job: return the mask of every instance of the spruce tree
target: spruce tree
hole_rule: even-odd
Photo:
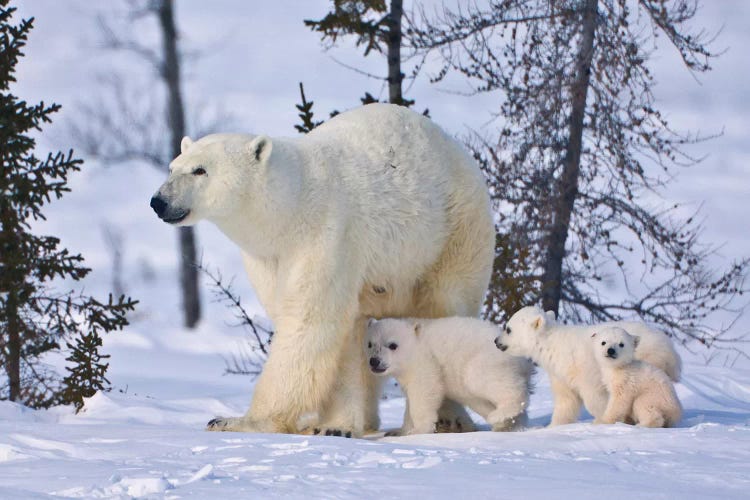
[[[126,314],[137,302],[123,296],[116,300],[111,295],[105,304],[75,291],[58,291],[51,285],[54,279],[81,280],[91,271],[83,265],[83,257],[60,246],[60,241],[56,236],[32,234],[32,222],[45,219],[42,209],[45,204],[69,191],[67,180],[70,173],[80,170],[81,160],[73,157],[73,151],[50,153],[42,160],[34,154],[36,144],[32,134],[41,131],[42,125],[51,122],[50,116],[61,107],[56,104],[46,105],[42,102],[30,105],[10,92],[10,86],[15,80],[15,69],[33,24],[33,18],[13,24],[11,19],[16,8],[8,6],[9,0],[0,0],[0,160],[2,167],[0,174],[0,363],[7,376],[7,382],[0,384],[0,399],[7,399],[35,407],[44,407],[68,401],[66,395],[81,392],[70,384],[92,384],[103,389],[103,372],[95,374],[96,379],[83,382],[77,377],[61,381],[59,375],[45,365],[40,357],[60,348],[61,341],[73,343],[92,360],[99,356],[96,352],[101,342],[95,339],[83,340],[87,335],[98,337],[99,333],[121,328],[127,324]]]
[[[111,356],[100,354],[99,349],[102,345],[102,340],[95,327],[90,333],[84,333],[78,336],[73,343],[67,342],[67,346],[71,354],[66,358],[72,365],[66,369],[70,372],[63,380],[64,389],[62,396],[63,400],[74,404],[77,412],[81,410],[84,404],[84,398],[92,397],[97,391],[107,391],[110,382],[106,377],[106,372],[110,363],[104,361]]]
[[[301,104],[294,105],[300,113],[298,115],[301,121],[301,125],[294,125],[295,129],[300,133],[306,134],[313,130],[313,129],[324,122],[320,121],[315,121],[312,109],[314,102],[307,100],[304,91],[303,83],[301,81],[299,84],[301,99]]]

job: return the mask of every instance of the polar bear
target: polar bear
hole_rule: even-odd
[[[681,421],[682,408],[671,381],[665,372],[647,363],[634,359],[635,350],[639,344],[640,338],[631,335],[621,327],[610,326],[601,329],[592,334],[592,346],[610,397],[604,413],[594,422],[608,424],[619,422],[631,422],[647,427],[673,427]]]
[[[491,323],[476,318],[451,317],[438,319],[386,319],[369,322],[365,349],[371,371],[379,376],[394,376],[407,396],[407,406],[402,429],[397,433],[402,435],[432,433],[438,428],[438,410],[446,397],[467,406],[482,416],[491,426],[494,431],[512,430],[525,425],[533,364],[527,359],[511,356],[495,349],[492,344],[497,334],[497,328]]]
[[[276,329],[269,357],[256,384],[250,408],[243,417],[213,419],[208,430],[298,433],[297,423],[304,414],[320,415],[321,427],[357,436],[378,426],[378,385],[367,369],[362,348],[367,317],[478,315],[490,277],[494,254],[495,233],[486,184],[478,165],[455,140],[422,115],[395,105],[372,104],[336,116],[303,137],[291,138],[229,134],[210,135],[195,142],[186,137],[181,144],[182,154],[171,162],[169,176],[150,201],[159,218],[175,226],[190,225],[204,219],[213,223],[241,248],[246,272]],[[464,409],[450,400],[441,411],[448,418],[469,419]]]
[[[648,363],[662,370],[675,381],[679,379],[681,368],[681,361],[669,337],[660,331],[638,322],[612,322],[595,325],[558,325],[552,312],[544,312],[540,307],[530,306],[521,309],[510,318],[501,334],[495,340],[496,347],[513,355],[528,357],[548,372],[554,397],[554,407],[551,425],[567,424],[579,420],[581,402],[596,419],[602,416],[607,404],[608,394],[589,337],[600,328],[608,326],[620,326],[641,339],[634,354],[635,358]]]

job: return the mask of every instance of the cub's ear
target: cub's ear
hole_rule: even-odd
[[[556,321],[556,314],[555,312],[550,310],[551,311],[545,311],[545,316],[548,322],[552,322],[551,323]]]
[[[637,348],[640,342],[640,337],[636,336],[633,336],[633,344],[634,348]]]
[[[376,321],[376,319],[372,317],[370,317],[369,319],[368,317],[367,326],[368,328],[372,326]]]
[[[596,337],[597,333],[598,332],[594,332],[591,336],[591,338],[592,338]]]
[[[250,154],[257,163],[265,163],[272,151],[272,142],[270,138],[264,135],[256,137],[248,146],[248,149]]]
[[[193,143],[192,139],[188,136],[184,136],[181,141],[180,145],[181,151],[182,154],[186,153]]]
[[[532,320],[531,324],[532,328],[538,332],[542,330],[546,326],[547,322],[546,313],[545,314],[541,314],[537,316]]]
[[[419,337],[423,327],[421,323],[416,323],[414,326],[414,332],[416,337]]]

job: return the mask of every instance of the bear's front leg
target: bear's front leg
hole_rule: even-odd
[[[444,400],[445,393],[438,367],[422,366],[421,370],[409,374],[408,379],[398,379],[406,395],[408,403],[408,419],[405,419],[401,434],[403,435],[436,433],[438,424],[438,413]]]
[[[594,424],[613,424],[617,422],[626,422],[632,414],[633,400],[616,387],[613,387],[608,399],[607,405],[602,415],[594,420]]]
[[[346,255],[312,243],[305,246],[305,252],[279,264],[280,274],[272,308],[275,331],[270,347],[269,355],[256,385],[250,409],[240,419],[214,419],[208,430],[233,430],[251,432],[270,432],[293,433],[299,432],[297,425],[303,415],[314,414],[323,415],[341,371],[348,335],[352,332],[357,312],[357,266]],[[341,436],[353,431],[353,422],[351,428],[341,430]]]
[[[567,383],[550,374],[550,379],[554,402],[554,407],[550,425],[552,426],[569,424],[577,421],[579,417],[582,402],[580,398]]]
[[[610,400],[608,391],[604,385],[596,384],[592,384],[587,386],[583,389],[581,394],[584,406],[592,416],[596,418],[602,416],[605,412]]]
[[[439,433],[451,433],[474,432],[476,428],[473,421],[464,407],[460,404],[445,398],[438,412],[439,417],[436,431]]]

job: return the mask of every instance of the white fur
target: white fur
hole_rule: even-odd
[[[493,324],[475,318],[451,317],[438,319],[386,319],[369,324],[365,348],[371,370],[378,375],[396,377],[407,397],[407,408],[401,434],[419,434],[435,432],[439,423],[438,411],[444,399],[448,398],[467,406],[479,414],[497,431],[514,429],[525,424],[533,365],[526,359],[508,355],[494,348],[493,342],[498,330]]]
[[[214,223],[242,249],[246,271],[276,329],[268,361],[258,381],[250,409],[243,418],[213,420],[209,427],[215,430],[298,432],[296,421],[308,413],[320,415],[322,427],[350,430],[356,435],[377,427],[378,386],[365,366],[362,349],[365,317],[406,316],[433,317],[478,314],[489,279],[494,253],[494,229],[485,182],[477,166],[458,143],[427,118],[399,106],[372,104],[335,117],[303,137],[287,139],[224,133],[182,143],[183,153],[172,162],[169,177],[156,195],[169,205],[162,217],[179,225],[192,224],[203,218]],[[462,408],[449,404],[452,414],[467,417]],[[193,175],[198,165],[207,171],[205,175]]]
[[[617,422],[633,423],[648,427],[672,427],[680,423],[682,412],[681,406],[669,377],[661,370],[647,363],[634,359],[634,353],[639,343],[639,337],[632,336],[622,328],[611,326],[602,329],[592,336],[591,341],[609,396],[608,403],[603,415],[594,422],[609,424]]]
[[[616,322],[593,325],[562,325],[555,322],[554,315],[537,307],[525,307],[514,314],[507,323],[503,333],[496,340],[496,345],[513,355],[528,357],[546,370],[549,375],[555,402],[551,425],[567,424],[578,420],[582,402],[593,417],[600,417],[605,411],[608,395],[590,340],[591,335],[603,327],[618,326],[627,329],[640,338],[640,342],[635,352],[635,358],[649,363],[665,372],[675,381],[679,378],[681,366],[680,359],[667,335],[642,323],[628,322]]]

